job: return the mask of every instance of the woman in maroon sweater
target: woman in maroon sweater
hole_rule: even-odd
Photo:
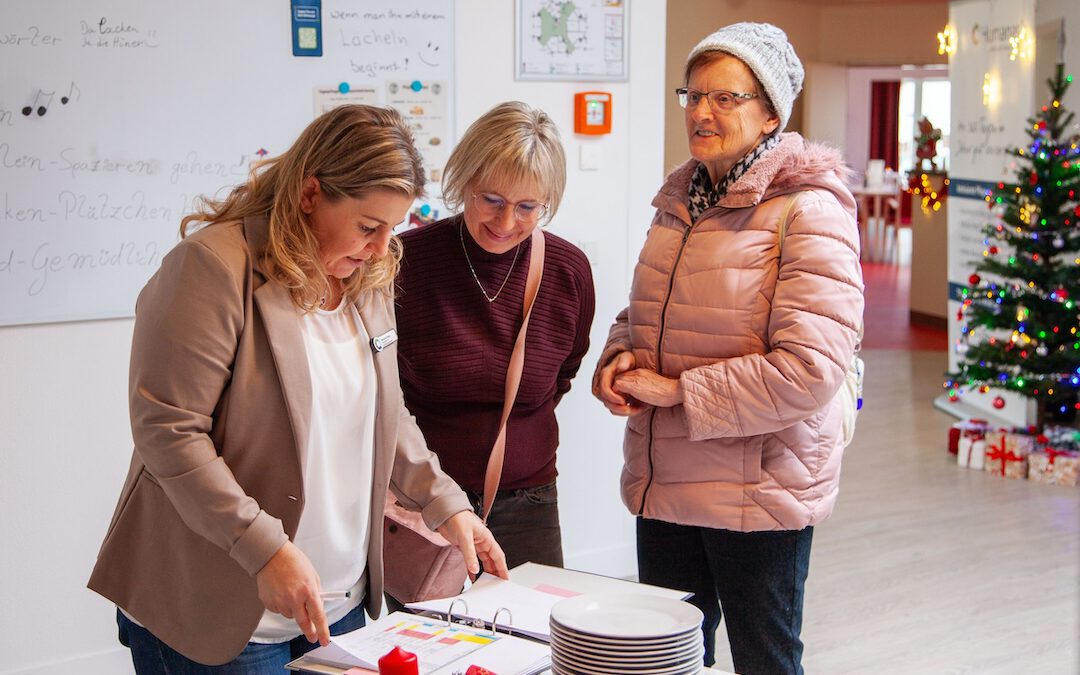
[[[557,127],[545,113],[515,101],[497,106],[473,123],[447,162],[443,182],[443,201],[461,214],[403,234],[404,251],[396,299],[400,371],[405,401],[445,471],[465,489],[479,512],[488,457],[499,428],[508,362],[521,322],[533,229],[550,221],[557,209],[565,187],[565,158]],[[530,320],[520,389],[508,422],[505,460],[500,487],[487,522],[512,567],[530,561],[559,567],[563,562],[555,480],[558,434],[555,407],[569,388],[589,345],[589,333],[594,311],[594,290],[589,261],[577,247],[547,231],[543,277]]]

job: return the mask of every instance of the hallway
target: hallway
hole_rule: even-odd
[[[911,267],[880,263],[863,262],[863,269],[865,288],[865,303],[864,318],[865,330],[863,344],[863,349],[894,349],[944,351],[947,347],[947,335],[945,331],[918,325],[911,325],[909,321],[909,296]]]

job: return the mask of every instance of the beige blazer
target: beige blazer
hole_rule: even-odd
[[[129,393],[134,450],[128,475],[88,586],[125,610],[164,642],[194,661],[216,665],[230,661],[243,650],[263,614],[254,576],[296,530],[305,502],[303,476],[312,402],[310,377],[297,311],[285,287],[265,275],[259,259],[268,239],[265,217],[206,227],[181,242],[167,256],[138,298],[130,368]],[[441,469],[403,403],[398,376],[396,343],[373,353],[378,385],[366,601],[369,614],[378,615],[383,591],[382,543],[384,499],[388,486],[403,503],[420,511],[431,528],[470,506],[466,496]],[[396,326],[391,296],[373,291],[355,303],[369,336],[380,336]]]

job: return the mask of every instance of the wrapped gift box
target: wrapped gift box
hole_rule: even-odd
[[[1002,431],[987,432],[985,440],[986,444],[984,466],[985,471],[1009,478],[1020,479],[1027,478],[1028,468],[1028,462],[1027,458],[1034,448],[1035,438],[1029,435]]]
[[[961,423],[955,423],[950,428],[948,432],[947,450],[949,454],[953,454],[954,455],[958,453],[958,445],[961,433],[960,426]]]
[[[1046,444],[1058,450],[1080,451],[1080,430],[1070,427],[1058,425],[1048,425],[1044,428],[1042,436],[1046,438]]]
[[[986,444],[985,438],[980,438],[962,437],[958,442],[957,464],[963,467],[980,470],[984,468]]]
[[[1068,450],[1059,450],[1049,447],[1044,449],[1035,451],[1028,455],[1028,478],[1033,481],[1059,485],[1077,486],[1080,475],[1080,452]]]
[[[955,425],[960,434],[957,445],[957,465],[979,470],[984,467],[985,439],[989,426],[986,420],[976,419],[970,419]]]
[[[986,420],[978,419],[973,419],[975,418],[955,423],[950,427],[947,448],[950,454],[958,455],[961,439],[966,438],[976,440],[984,438],[985,432],[989,430],[989,425]],[[967,466],[967,462],[960,462],[958,459],[958,463]]]

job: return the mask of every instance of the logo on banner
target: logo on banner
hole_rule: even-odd
[[[983,26],[977,23],[972,26],[971,35],[972,44],[977,47],[984,42],[988,51],[1012,50],[1010,40],[1019,36],[1022,29],[1022,25]]]

